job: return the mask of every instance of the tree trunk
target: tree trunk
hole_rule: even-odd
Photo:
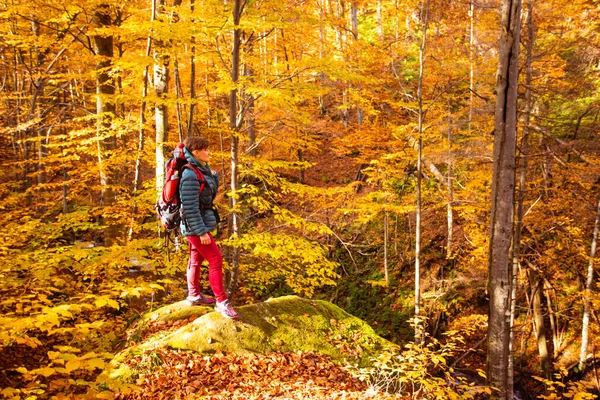
[[[98,157],[101,188],[101,204],[105,207],[112,205],[117,200],[113,188],[113,176],[108,165],[108,154],[116,148],[116,136],[107,132],[110,128],[112,119],[115,114],[115,105],[114,100],[115,86],[109,71],[113,64],[114,49],[112,36],[94,35],[92,38],[93,48],[98,60],[96,67],[97,72],[96,85],[96,110],[98,117],[97,127],[98,143]],[[107,27],[113,24],[110,13],[112,8],[107,4],[100,4],[93,13],[93,22],[99,28]],[[109,223],[104,236],[105,245],[110,245],[116,239],[118,228],[115,224]]]
[[[389,289],[389,277],[388,256],[388,248],[389,226],[389,214],[387,210],[384,213],[384,273],[386,285]]]
[[[590,257],[588,265],[587,276],[584,299],[584,306],[582,324],[582,339],[578,366],[580,370],[584,370],[587,356],[589,325],[590,314],[592,309],[591,298],[591,293],[593,285],[593,281],[594,271],[593,262],[596,252],[598,234],[600,227],[600,200],[599,200],[596,217],[591,246]]]
[[[520,265],[520,246],[523,221],[523,209],[529,153],[529,137],[532,103],[532,93],[531,89],[532,75],[532,53],[534,41],[534,29],[532,16],[533,8],[533,0],[528,0],[527,26],[528,38],[526,58],[525,103],[523,121],[523,132],[520,149],[521,155],[521,164],[519,174],[519,182],[515,212],[515,227],[513,251],[513,271],[517,270]],[[552,376],[552,363],[546,340],[546,331],[543,314],[542,303],[542,282],[537,272],[530,269],[527,274],[529,279],[532,302],[534,325],[541,365],[545,378],[550,380]],[[515,300],[513,296],[511,311],[511,329],[514,329],[514,316]]]
[[[30,114],[31,118],[41,118],[41,104],[44,93],[44,79],[40,77],[36,79],[32,79],[32,98],[30,110]],[[46,176],[43,165],[43,161],[47,154],[47,150],[44,141],[44,136],[42,133],[40,128],[33,127],[30,129],[35,129],[37,133],[38,166],[37,183],[42,184],[46,182]],[[34,50],[34,66],[36,70],[41,69],[44,58],[43,51],[35,45]],[[40,29],[40,24],[32,14],[32,19],[31,24],[33,36],[39,41]]]
[[[469,18],[470,22],[469,31],[469,105],[468,128],[468,132],[470,133],[472,127],[473,107],[474,81],[474,18],[475,20],[474,13],[475,9],[474,0],[470,0],[469,7]]]
[[[417,196],[416,213],[415,253],[415,324],[415,342],[420,343],[422,340],[422,325],[420,321],[420,304],[421,300],[420,277],[420,261],[421,239],[421,205],[422,201],[421,197],[422,177],[422,147],[423,123],[424,117],[422,88],[423,84],[425,55],[426,41],[426,36],[429,19],[429,10],[430,0],[422,5],[420,20],[422,29],[422,40],[420,44],[419,59],[419,76],[417,93],[418,107],[418,146],[417,169],[417,185],[416,192]]]
[[[452,139],[452,127],[451,108],[449,105],[448,110],[448,129],[447,133],[448,149],[448,159],[447,164],[448,168],[447,181],[447,193],[448,197],[447,206],[447,241],[446,258],[451,260],[452,256],[453,230],[453,198],[454,194],[453,189],[453,170]]]
[[[173,70],[176,98],[176,108],[177,130],[180,143],[183,142],[184,138],[183,115],[183,107],[180,101],[182,97],[182,89],[178,63],[177,59],[174,59],[174,65]]]
[[[552,355],[551,355],[548,347],[542,300],[543,282],[538,273],[530,269],[528,272],[529,283],[532,300],[533,317],[535,334],[538,346],[538,350],[540,359],[540,363],[543,373],[545,379],[552,380]]]
[[[232,210],[230,229],[230,236],[239,237],[241,232],[239,211],[237,209],[238,174],[239,140],[238,136],[240,124],[238,120],[237,97],[237,89],[234,88],[229,95],[229,111],[231,135],[231,183],[230,206]],[[234,0],[233,17],[234,25],[232,55],[232,67],[230,73],[232,82],[237,85],[239,79],[240,61],[241,36],[242,32],[239,25],[243,8],[242,0]],[[232,259],[231,262],[232,269],[229,283],[227,289],[228,296],[232,298],[236,290],[239,277],[239,248],[235,245],[231,252]]]
[[[352,1],[351,6],[351,27],[354,40],[355,43],[358,42],[358,6],[356,1]],[[357,125],[359,126],[363,124],[363,113],[361,107],[357,105],[356,109],[357,117]],[[352,63],[355,63],[354,59]],[[349,86],[351,87],[351,83]]]
[[[493,392],[493,399],[513,399],[510,365],[510,309],[512,278],[512,267],[511,246],[513,238],[513,204],[515,188],[515,164],[517,108],[518,57],[519,45],[521,0],[503,0],[499,59],[497,79],[495,119],[494,159],[491,200],[490,234],[488,259],[489,265],[489,307],[487,369],[488,383],[499,390]]]
[[[376,13],[377,17],[377,30],[378,38],[380,42],[383,42],[384,36],[383,26],[382,9],[382,0],[378,0],[377,3]]]
[[[155,40],[154,58],[155,62],[154,67],[154,85],[155,93],[159,99],[155,107],[155,137],[156,147],[155,152],[156,168],[155,172],[156,180],[156,191],[160,194],[164,181],[165,155],[164,143],[168,140],[168,108],[166,104],[166,96],[168,92],[169,72],[168,68],[170,61],[168,54],[161,53],[164,46],[163,40]],[[156,10],[157,16],[164,13],[165,0],[158,0]]]
[[[248,136],[247,154],[252,157],[256,157],[257,153],[258,153],[256,144],[255,113],[255,99],[253,94],[249,94],[244,90],[243,97],[245,104],[245,112],[247,117],[246,121],[247,125],[246,129]],[[243,68],[243,73],[248,81],[253,82],[254,80],[255,72],[249,64],[245,64]],[[250,37],[246,42],[247,43],[245,53],[251,58],[254,51],[254,38]]]
[[[140,108],[139,122],[138,139],[138,148],[136,157],[133,187],[133,198],[134,202],[132,219],[128,235],[128,240],[131,240],[133,233],[133,228],[138,210],[137,201],[137,193],[141,183],[141,161],[144,148],[144,132],[146,105],[146,98],[148,93],[149,73],[149,67],[147,64],[144,69],[142,87],[142,102]],[[152,44],[152,40],[151,36],[148,36],[146,46],[146,59],[150,56]],[[150,21],[153,22],[155,20],[156,12],[156,0],[152,0],[151,13]]]
[[[196,98],[195,87],[196,72],[195,57],[196,48],[195,45],[195,38],[193,37],[191,38],[190,61],[190,105],[188,119],[188,123],[187,136],[192,138],[194,127],[194,114],[195,106],[194,99]],[[195,4],[195,0],[190,0],[190,4],[191,14],[194,15]]]

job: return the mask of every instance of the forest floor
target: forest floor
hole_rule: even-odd
[[[195,398],[218,399],[362,399],[368,398],[385,399],[407,399],[411,397],[390,395],[372,390],[366,383],[353,376],[345,369],[333,363],[326,356],[310,352],[282,353],[273,353],[266,355],[244,356],[219,353],[209,356],[192,353],[172,351],[164,349],[129,359],[128,364],[133,368],[140,363],[147,362],[147,358],[159,356],[163,361],[161,368],[150,374],[141,375],[135,383],[141,390],[128,395],[119,395],[117,399],[190,399]]]
[[[240,340],[239,344],[233,347],[242,349],[246,325],[256,325],[252,318],[259,314],[270,322],[267,340],[278,343],[278,322],[294,325],[308,335],[326,334],[317,329],[312,333],[307,321],[320,320],[324,312],[327,317],[326,323],[342,330],[331,334],[339,339],[334,343],[342,349],[348,349],[341,337],[346,329],[350,329],[356,342],[348,343],[359,347],[357,336],[358,327],[353,321],[358,320],[348,314],[337,314],[335,320],[327,313],[333,305],[319,306],[313,309],[305,308],[312,303],[294,296],[238,309],[241,321],[226,320],[214,313],[206,314],[205,307],[182,308],[179,304],[170,305],[144,318],[130,328],[122,344],[124,348],[119,359],[138,390],[131,393],[118,393],[117,399],[285,399],[406,399],[410,397],[383,393],[376,390],[367,382],[357,377],[356,367],[344,367],[342,362],[320,352],[308,350],[293,350],[280,343],[281,351],[271,351],[264,354],[238,354],[220,347],[227,340]],[[187,347],[177,350],[168,345],[170,339],[195,335],[201,335],[185,343],[185,346],[198,346],[198,340],[217,346],[216,350],[190,351]],[[291,304],[298,310],[297,315],[288,314]],[[233,336],[222,335],[222,327],[233,332]],[[136,337],[135,343],[129,339]]]

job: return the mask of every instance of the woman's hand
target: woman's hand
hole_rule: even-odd
[[[209,234],[210,233],[205,233],[199,237],[201,244],[206,245],[210,244],[211,242],[211,238]]]

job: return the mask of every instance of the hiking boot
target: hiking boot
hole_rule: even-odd
[[[234,319],[238,317],[238,315],[235,311],[230,304],[228,300],[226,300],[222,302],[216,302],[215,310],[225,317],[225,318]]]
[[[210,297],[206,297],[201,294],[200,295],[196,297],[188,296],[186,300],[187,304],[190,306],[201,306],[210,305],[214,303],[214,299]]]

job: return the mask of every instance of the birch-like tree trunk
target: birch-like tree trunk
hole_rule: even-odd
[[[249,94],[245,90],[242,97],[243,97],[246,119],[246,128],[248,139],[247,151],[246,152],[249,156],[254,157],[258,154],[256,142],[256,131],[255,102],[255,98],[253,94]],[[256,39],[252,36],[246,39],[245,53],[250,60],[254,52],[254,43]],[[246,80],[250,82],[254,81],[255,72],[251,65],[247,63],[243,67],[243,74]]]
[[[44,89],[45,83],[43,78],[39,77],[36,80],[32,79],[32,84],[31,86],[33,93],[30,110],[30,117],[33,119],[37,119],[41,118],[41,103],[43,100]],[[44,136],[40,128],[31,127],[37,131],[38,172],[37,177],[38,184],[42,184],[46,182],[46,173],[43,165],[44,159],[47,155],[47,150],[44,141]],[[34,52],[33,56],[35,69],[37,70],[41,69],[44,58],[44,52],[38,46],[34,46]],[[40,35],[40,23],[33,14],[31,17],[31,26],[33,36],[37,39]]]
[[[389,279],[388,252],[388,248],[389,230],[389,213],[386,209],[384,212],[384,273],[386,285],[389,289],[390,280]]]
[[[188,117],[188,122],[187,137],[192,137],[194,128],[194,119],[195,103],[194,101],[196,97],[195,86],[196,74],[195,53],[196,55],[195,38],[193,37],[191,38],[190,59],[190,99],[191,99]],[[195,5],[195,0],[190,0],[190,6],[191,14],[194,15]]]
[[[473,113],[474,75],[474,42],[475,44],[474,36],[475,32],[474,28],[475,12],[475,6],[474,4],[475,0],[470,0],[469,5],[469,11],[468,13],[470,22],[469,31],[469,105],[468,128],[469,133],[471,128]]]
[[[418,110],[418,135],[417,178],[417,185],[416,192],[417,196],[416,207],[415,260],[415,301],[414,305],[415,315],[415,342],[419,343],[422,339],[422,324],[420,321],[420,305],[421,299],[420,276],[420,261],[421,239],[421,207],[422,201],[421,197],[422,175],[422,151],[423,145],[422,141],[424,116],[423,103],[423,82],[425,61],[426,37],[429,19],[429,12],[430,0],[428,0],[422,4],[420,19],[422,31],[422,38],[419,49],[419,75],[417,92]]]
[[[513,399],[512,375],[510,368],[510,310],[512,279],[513,205],[515,189],[515,156],[516,146],[518,63],[521,4],[520,0],[503,0],[499,58],[496,94],[494,152],[494,162],[492,183],[489,252],[489,308],[487,364],[487,373],[488,383],[499,391],[493,393],[493,399]]]
[[[168,93],[169,73],[168,67],[170,62],[170,57],[161,50],[164,46],[163,40],[154,40],[155,45],[154,52],[154,74],[153,78],[155,94],[159,100],[155,106],[155,141],[156,145],[155,154],[156,167],[155,165],[156,187],[157,194],[162,190],[164,179],[165,155],[164,144],[168,139],[168,108],[165,102]],[[156,16],[164,14],[165,0],[158,0],[156,4]]]
[[[128,239],[131,240],[133,232],[134,219],[138,211],[137,200],[137,193],[141,183],[141,161],[144,148],[144,132],[146,105],[146,99],[148,94],[149,72],[149,65],[146,65],[144,69],[142,85],[142,102],[140,108],[138,138],[138,148],[135,166],[133,188],[133,196],[134,202],[132,219],[128,235]],[[151,53],[152,41],[150,34],[147,38],[145,55],[148,59]],[[151,12],[150,21],[154,22],[156,14],[156,0],[152,0],[151,5]]]
[[[241,232],[240,220],[240,216],[237,209],[239,156],[239,133],[240,121],[238,121],[237,88],[230,90],[229,99],[229,110],[231,137],[231,180],[230,207],[232,211],[230,229],[230,236],[239,237]],[[240,65],[241,37],[242,31],[239,25],[245,2],[241,0],[234,0],[233,17],[234,24],[232,54],[232,61],[230,74],[233,85],[237,85],[239,79]],[[228,295],[231,299],[236,290],[239,277],[239,247],[233,246],[231,253],[231,263],[232,269],[229,283],[227,289]]]
[[[382,16],[383,12],[382,8],[382,0],[378,0],[377,3],[376,13],[377,17],[377,30],[378,38],[380,42],[383,42],[384,38],[383,22],[383,18]]]
[[[593,285],[594,268],[593,261],[596,254],[597,240],[600,227],[600,200],[599,200],[596,217],[588,266],[584,300],[584,306],[582,324],[582,339],[578,366],[580,370],[584,370],[587,356],[587,351],[589,336],[589,327],[590,313],[592,308],[591,299],[592,283]]]
[[[351,6],[351,26],[354,43],[357,43],[359,38],[358,29],[358,5],[356,1],[352,1]],[[363,112],[360,106],[356,107],[357,118],[357,122],[358,126],[363,125]],[[353,57],[353,63],[356,63],[356,57]],[[354,67],[358,69],[357,65]],[[351,87],[351,85],[348,86]]]
[[[453,169],[454,167],[452,151],[452,125],[451,108],[449,104],[448,111],[448,129],[447,133],[448,151],[448,158],[447,165],[448,169],[447,178],[447,194],[448,198],[447,203],[447,239],[446,258],[451,260],[452,256],[453,232],[453,199],[454,195],[453,186]]]

